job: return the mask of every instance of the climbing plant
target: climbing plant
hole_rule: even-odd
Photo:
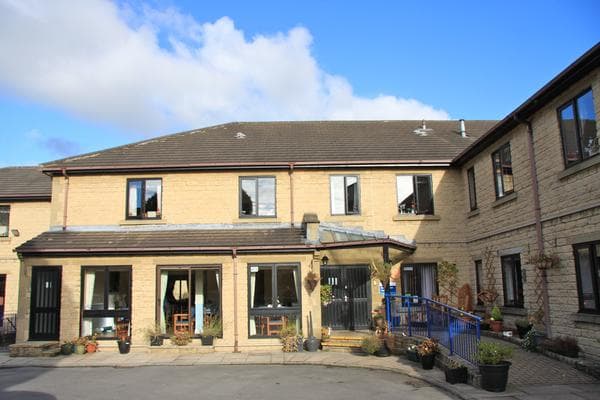
[[[455,305],[454,298],[456,294],[458,282],[458,268],[456,264],[444,261],[438,264],[437,275],[438,285],[440,289],[440,294],[447,296],[449,305]]]

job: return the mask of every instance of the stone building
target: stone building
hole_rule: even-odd
[[[329,326],[335,329],[367,329],[372,309],[380,304],[379,288],[367,271],[370,261],[385,260],[402,264],[398,292],[429,297],[437,295],[436,265],[443,260],[458,264],[460,283],[469,283],[474,292],[488,286],[491,274],[509,325],[515,317],[538,316],[547,333],[576,336],[587,355],[600,357],[599,301],[600,214],[598,172],[599,59],[600,45],[593,48],[501,121],[348,121],[232,123],[175,134],[43,164],[41,169],[53,179],[49,230],[16,248],[21,257],[18,341],[56,340],[94,334],[112,344],[117,336],[129,334],[134,345],[146,345],[143,329],[157,324],[166,336],[183,329],[199,338],[205,324],[218,317],[223,323],[223,335],[216,342],[216,350],[246,350],[279,346],[277,335],[284,321],[294,321],[307,333],[310,318],[314,327]],[[334,301],[321,307],[318,282],[313,292],[303,283],[313,274],[334,287]],[[561,266],[545,271],[533,262],[542,254],[559,256]],[[491,273],[482,269],[489,264]]]

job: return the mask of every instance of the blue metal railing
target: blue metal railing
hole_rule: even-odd
[[[481,318],[477,316],[450,306],[430,299],[416,296],[385,294],[388,331],[395,333],[403,333],[409,336],[417,336],[433,338],[449,350],[450,355],[455,355],[474,365],[477,365],[476,356],[477,349],[480,339],[480,326]]]

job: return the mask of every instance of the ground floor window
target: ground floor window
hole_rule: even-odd
[[[600,285],[600,241],[595,243],[581,244],[574,246],[575,257],[578,285],[578,292],[580,311],[600,313],[600,295],[599,291]]]
[[[295,324],[298,329],[301,325],[300,316],[301,315],[299,266],[286,264],[261,264],[249,266],[249,337],[266,337],[279,336],[282,327],[289,324]]]
[[[476,283],[476,291],[477,305],[484,305],[483,301],[479,298],[479,293],[481,293],[483,289],[482,278],[483,280],[483,273],[482,260],[477,260],[475,261]]]
[[[131,293],[131,267],[115,266],[109,266],[97,267],[82,267],[82,301],[81,336],[88,336],[94,335],[100,339],[112,339],[125,336],[130,336],[130,327],[131,309],[130,305]]]
[[[405,295],[410,295],[424,297],[430,299],[438,294],[437,281],[437,263],[416,263],[414,264],[406,264],[402,265],[402,293]]]
[[[158,313],[158,320],[163,334],[172,335],[176,333],[187,332],[194,336],[202,335],[204,325],[212,319],[221,319],[221,275],[219,266],[167,266],[158,268],[159,290],[158,295],[160,306]]]
[[[504,301],[504,305],[510,307],[524,307],[524,303],[523,286],[521,265],[520,256],[519,254],[514,254],[512,255],[502,256],[501,260],[503,283]]]
[[[0,274],[0,327],[4,326],[3,325],[4,319],[5,297],[6,277],[6,275],[4,274]]]

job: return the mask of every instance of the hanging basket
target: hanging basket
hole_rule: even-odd
[[[312,293],[316,287],[319,281],[319,277],[316,273],[311,271],[305,276],[304,281],[304,285],[306,289],[309,293]]]

